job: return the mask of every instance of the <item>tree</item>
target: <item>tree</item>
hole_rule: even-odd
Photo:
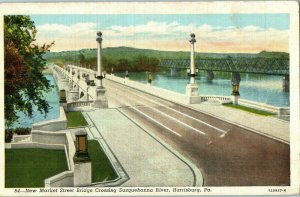
[[[46,61],[42,55],[55,43],[47,44],[43,44],[41,47],[34,43],[37,31],[33,21],[31,21],[29,16],[22,16],[20,15],[16,16],[12,15],[4,17],[4,69],[5,75],[4,79],[5,85],[4,89],[5,95],[5,104],[4,108],[5,112],[5,122],[6,126],[10,126],[18,119],[17,112],[21,111],[30,117],[32,117],[33,109],[33,105],[37,106],[37,109],[42,113],[48,113],[50,107],[43,97],[43,91],[49,91],[51,87],[48,81],[42,73],[42,71],[46,65]]]
[[[79,56],[80,65],[83,66],[86,64],[86,60],[84,54],[83,55],[80,51],[79,54],[78,58]]]

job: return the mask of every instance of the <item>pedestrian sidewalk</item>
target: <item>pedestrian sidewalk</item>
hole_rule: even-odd
[[[130,179],[121,186],[142,186],[158,186],[162,187],[183,186],[202,186],[203,183],[202,176],[199,170],[192,167],[175,153],[159,142],[159,139],[155,139],[121,113],[116,109],[98,109],[98,110],[86,112],[92,122],[117,158],[118,160],[125,170]],[[195,180],[198,176],[194,176],[200,173],[201,177],[201,180]]]
[[[255,132],[266,136],[286,143],[290,143],[290,122],[269,116],[256,115],[256,114],[224,106],[220,104],[211,103],[207,102],[204,102],[200,104],[189,104],[181,103],[181,104],[198,111],[211,115],[220,119],[237,125]]]

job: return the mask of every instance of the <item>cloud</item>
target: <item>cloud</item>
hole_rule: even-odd
[[[145,24],[141,25],[119,26],[112,26],[103,31],[105,34],[111,37],[126,36],[134,36],[138,34],[147,34],[151,36],[172,36],[177,35],[181,33],[190,33],[194,31],[192,30],[200,30],[206,32],[213,30],[213,29],[210,25],[206,24],[199,26],[198,27],[192,24],[186,25],[182,25],[177,22],[171,22],[173,23],[160,22],[150,21]]]
[[[284,51],[288,52],[289,40],[289,30],[281,30],[270,28],[266,29],[256,26],[236,27],[232,26],[224,27],[219,26],[215,27],[208,24],[199,25],[191,24],[183,25],[175,21],[170,23],[164,22],[150,21],[144,24],[124,26],[115,25],[102,29],[103,35],[103,46],[107,47],[128,46],[140,48],[147,48],[161,50],[184,51],[189,50],[189,33],[196,33],[196,50],[203,52],[247,52],[254,53],[262,50],[275,51]],[[96,23],[77,23],[68,26],[59,24],[45,24],[37,27],[38,31],[37,38],[38,43],[55,41],[55,45],[52,49],[53,51],[70,50],[75,50],[83,48],[96,48],[96,37],[97,27]]]
[[[173,34],[179,31],[178,27],[180,27],[180,24],[176,22],[168,23],[164,22],[160,22],[150,21],[143,25],[118,26],[112,26],[103,31],[105,33],[111,37],[126,36],[133,36],[137,34],[141,34],[160,35],[175,35]]]

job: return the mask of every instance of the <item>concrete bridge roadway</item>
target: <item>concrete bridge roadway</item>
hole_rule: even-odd
[[[106,90],[106,94],[110,107],[116,108],[122,113],[134,121],[140,126],[152,132],[171,146],[196,164],[203,174],[205,186],[273,186],[290,185],[290,170],[289,145],[266,137],[252,132],[248,130],[203,113],[185,107],[153,96],[108,79],[104,79],[103,83]],[[72,77],[75,83],[87,88],[83,78]],[[92,96],[96,86],[90,86],[88,91]]]
[[[290,180],[289,145],[254,133],[248,130],[213,117],[150,95],[115,82],[105,79],[103,81],[107,91],[106,94],[110,107],[116,107],[121,112],[134,121],[143,127],[152,132],[195,163],[203,173],[205,186],[271,186],[290,185]]]

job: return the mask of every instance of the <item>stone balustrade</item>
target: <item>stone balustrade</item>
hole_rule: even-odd
[[[12,143],[16,143],[24,141],[31,141],[31,135],[18,135],[14,134],[12,139]]]
[[[210,101],[219,101],[221,103],[227,103],[232,102],[232,98],[228,96],[211,95],[201,95],[201,102]]]
[[[68,111],[73,109],[77,107],[88,106],[90,106],[93,102],[93,100],[88,100],[90,101],[78,101],[67,103],[67,109]]]

